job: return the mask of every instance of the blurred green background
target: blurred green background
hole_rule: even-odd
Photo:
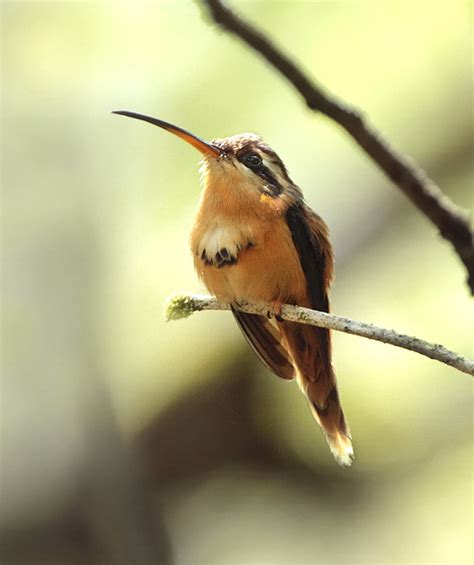
[[[3,245],[2,560],[3,564],[154,563],[241,565],[339,563],[472,563],[471,381],[468,376],[412,353],[348,335],[334,334],[334,361],[356,451],[356,462],[349,471],[337,468],[298,388],[271,375],[254,358],[228,312],[202,313],[182,322],[164,323],[165,297],[178,291],[203,291],[193,271],[187,240],[199,192],[197,152],[159,129],[109,114],[111,109],[126,108],[172,121],[207,139],[248,131],[258,133],[279,153],[310,204],[329,223],[335,248],[337,279],[332,292],[333,312],[426,338],[469,356],[471,352],[470,302],[463,268],[449,245],[336,125],[306,110],[297,94],[253,52],[216,28],[198,3],[183,1],[12,1],[2,1],[2,237]],[[471,4],[466,2],[363,2],[233,1],[232,5],[273,37],[327,88],[362,109],[396,146],[417,160],[457,204],[470,208],[472,173]]]

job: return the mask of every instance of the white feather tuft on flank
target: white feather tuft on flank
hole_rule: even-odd
[[[338,464],[344,467],[348,467],[352,465],[354,458],[354,453],[351,438],[347,436],[340,434],[330,436],[325,434],[327,442],[332,453],[334,457]]]

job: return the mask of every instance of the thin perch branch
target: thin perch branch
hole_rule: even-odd
[[[365,118],[359,111],[337,99],[314,82],[282,51],[278,48],[259,30],[244,20],[219,0],[203,0],[215,22],[229,32],[236,35],[261,55],[289,81],[301,95],[310,109],[322,113],[342,126],[398,187],[439,230],[442,236],[451,243],[467,270],[470,290],[474,295],[474,259],[473,234],[470,228],[468,215],[452,202],[426,174],[420,167],[403,155],[392,148],[388,142]]]
[[[474,377],[474,361],[463,357],[441,345],[430,343],[415,337],[402,334],[395,331],[381,328],[340,316],[293,305],[282,305],[281,316],[284,320],[317,326],[335,330],[379,341],[409,350],[446,364]],[[230,304],[209,296],[197,295],[179,295],[170,299],[166,309],[167,320],[175,320],[188,317],[195,311],[212,310],[230,310]],[[240,302],[238,308],[243,312],[266,316],[270,309],[270,305],[262,302]]]

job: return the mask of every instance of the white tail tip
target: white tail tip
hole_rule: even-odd
[[[335,435],[326,435],[327,442],[334,457],[338,464],[344,467],[348,467],[352,465],[354,458],[354,452],[351,439],[351,437],[340,434]]]

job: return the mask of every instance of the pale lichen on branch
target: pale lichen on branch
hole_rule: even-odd
[[[347,333],[375,340],[412,351],[443,363],[474,377],[474,361],[464,357],[448,349],[442,345],[430,343],[418,338],[340,316],[292,305],[282,305],[281,317],[287,321],[313,325]],[[190,295],[184,294],[171,297],[166,308],[166,320],[176,320],[186,318],[196,311],[211,310],[231,310],[231,304],[206,295]],[[269,304],[262,302],[251,302],[241,301],[236,307],[243,312],[266,316],[271,309]]]

